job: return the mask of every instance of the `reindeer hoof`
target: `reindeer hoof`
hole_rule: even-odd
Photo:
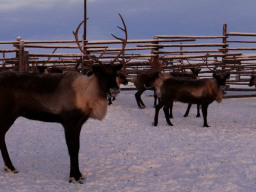
[[[73,177],[70,178],[69,183],[78,184],[76,183],[80,184],[84,184],[84,183],[86,179],[84,176],[82,176],[77,180]]]
[[[153,122],[152,123],[153,126],[157,126],[157,123]]]
[[[7,172],[14,173],[15,174],[20,172],[14,168],[15,169],[11,169],[6,166],[5,165],[4,170]]]

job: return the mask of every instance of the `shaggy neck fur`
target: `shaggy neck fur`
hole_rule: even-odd
[[[105,117],[107,110],[107,95],[102,93],[100,90],[98,79],[95,75],[93,75],[89,77],[83,76],[79,76],[73,81],[72,86],[75,91],[76,95],[75,96],[75,100],[76,106],[80,109],[85,113],[89,114],[89,117],[96,119],[101,120]]]

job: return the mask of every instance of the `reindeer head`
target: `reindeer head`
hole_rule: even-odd
[[[160,72],[151,72],[150,75],[145,76],[148,77],[144,79],[144,87],[147,89],[151,89],[153,88],[155,83],[158,78],[160,78]]]
[[[126,77],[127,77],[128,73],[126,71],[122,70],[118,71],[116,79],[118,85],[123,84],[123,85],[127,85],[128,83],[128,81]]]
[[[108,95],[114,97],[120,92],[120,89],[116,81],[117,73],[122,67],[122,65],[121,64],[115,65],[107,64],[103,64],[105,65],[95,65],[92,67],[92,71],[95,76],[98,77],[99,77],[99,84],[103,91]]]
[[[189,69],[191,70],[191,71],[194,75],[199,76],[199,72],[201,71],[201,68],[195,67],[193,67]]]
[[[213,77],[216,81],[219,87],[225,86],[226,85],[226,81],[230,76],[231,70],[235,67],[230,68],[232,69],[224,70],[212,70],[208,65],[208,54],[206,54],[206,57],[204,61],[205,62],[208,69],[213,72]]]
[[[219,73],[215,72],[213,73],[213,77],[217,82],[218,86],[225,86],[226,84],[226,80],[230,77],[230,73]]]

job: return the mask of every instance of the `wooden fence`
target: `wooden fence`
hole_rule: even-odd
[[[130,80],[140,71],[150,69],[148,59],[157,56],[166,61],[166,65],[164,71],[168,72],[173,70],[188,69],[192,67],[201,67],[200,78],[210,77],[212,73],[209,68],[216,70],[231,70],[231,77],[228,82],[229,87],[227,91],[241,91],[247,95],[255,96],[255,88],[249,88],[248,84],[251,74],[255,72],[256,50],[256,33],[247,33],[227,32],[227,25],[224,23],[222,34],[217,36],[195,36],[155,35],[152,39],[134,40],[128,40],[124,58],[128,58],[133,54],[133,58],[126,66]],[[78,64],[84,68],[88,67],[87,62],[77,46],[75,40],[43,41],[33,41],[23,40],[19,36],[16,41],[0,41],[0,70],[32,71],[36,71],[36,66],[46,65],[50,67],[54,66],[62,68],[65,70],[73,70]],[[118,40],[104,40],[100,41],[87,41],[84,48],[92,55],[99,56],[106,48],[106,52],[101,59],[103,63],[114,58],[122,46],[122,42]],[[205,57],[207,56],[208,63],[206,67]]]

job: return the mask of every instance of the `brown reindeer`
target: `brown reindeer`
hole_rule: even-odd
[[[121,64],[122,62],[123,67],[119,72],[118,70],[118,74],[116,78],[116,81],[119,87],[120,87],[121,84],[126,85],[128,84],[127,75],[128,77],[128,72],[126,70],[126,64],[132,60],[133,56],[133,53],[130,58],[126,60],[124,57],[120,60],[119,61]],[[108,96],[108,104],[110,105],[113,103],[111,102],[115,100],[115,97]]]
[[[117,85],[120,87],[121,84],[126,85],[128,84],[128,81],[126,77],[127,77],[127,73],[121,70],[119,71],[118,71],[116,79]],[[108,95],[108,105],[110,105],[113,103],[111,102],[115,100],[115,97],[110,97],[112,96]]]
[[[251,78],[248,86],[251,86],[249,87],[254,86],[256,87],[256,76],[255,75],[251,75]]]
[[[121,91],[116,82],[117,71],[121,69],[123,65],[114,63],[122,53],[125,47],[123,48],[114,60],[109,64],[100,65],[96,64],[92,66],[93,75],[89,77],[83,75],[77,72],[70,72],[55,74],[23,73],[17,72],[4,72],[0,73],[0,103],[0,147],[6,170],[14,173],[18,172],[12,163],[8,153],[5,141],[5,135],[16,119],[21,116],[30,119],[48,122],[58,122],[64,126],[65,137],[70,157],[70,182],[76,182],[83,183],[84,178],[79,169],[79,146],[80,132],[83,124],[90,118],[101,120],[105,117],[107,109],[107,95],[115,96]],[[128,33],[125,24],[121,15],[120,16],[125,27],[124,32]],[[92,60],[92,57],[84,52],[88,60]],[[76,40],[80,24],[75,34]],[[96,58],[93,62],[100,62]]]
[[[213,74],[213,79],[201,79],[197,80],[191,79],[183,79],[171,78],[163,80],[160,76],[158,71],[152,77],[145,85],[147,87],[154,87],[157,95],[160,99],[160,103],[156,106],[155,110],[155,114],[154,121],[153,125],[157,127],[158,121],[159,110],[163,107],[167,124],[173,126],[169,118],[169,108],[172,108],[173,102],[176,100],[184,103],[199,104],[202,106],[202,110],[204,123],[204,127],[209,127],[207,120],[207,110],[209,105],[215,100],[218,102],[222,102],[223,92],[220,87],[225,85],[226,79],[230,77],[230,72],[226,73],[219,73],[215,71]]]
[[[137,90],[136,94],[135,92],[135,97],[137,104],[140,109],[146,108],[145,104],[144,103],[141,98],[142,93],[147,90],[155,90],[152,88],[148,88],[150,89],[145,88],[144,84],[150,79],[155,72],[159,72],[162,68],[163,62],[162,63],[160,57],[156,57],[156,58],[151,59],[150,58],[148,62],[151,67],[152,68],[147,71],[139,72],[137,76],[133,78],[133,82]],[[157,102],[157,97],[155,93],[154,95],[154,106],[155,106]]]

